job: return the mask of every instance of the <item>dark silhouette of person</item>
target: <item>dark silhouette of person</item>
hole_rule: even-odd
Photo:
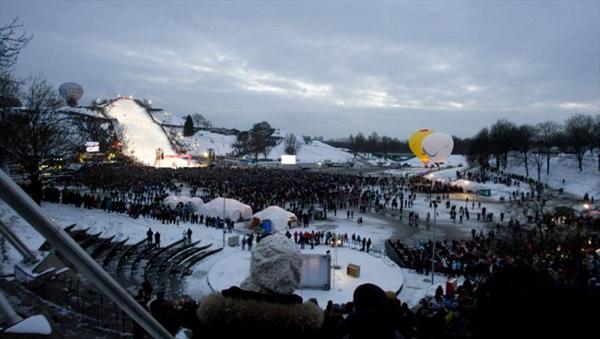
[[[142,284],[142,289],[144,293],[145,300],[148,301],[151,299],[153,288],[150,282],[149,282],[146,278]]]
[[[379,287],[373,284],[367,283],[359,286],[355,289],[353,296],[354,309],[340,325],[340,331],[342,335],[348,335],[344,338],[359,339],[369,339],[373,338],[384,339],[393,339],[402,338],[399,332],[395,331],[393,320],[391,317],[391,308],[384,291]]]
[[[146,333],[142,326],[140,326],[137,322],[133,321],[133,335],[134,339],[141,339],[145,338]],[[135,299],[145,310],[147,310],[146,303],[147,301],[145,297],[145,293],[143,289],[139,289]]]
[[[149,229],[146,234],[147,234],[147,243],[148,245],[152,245],[153,237],[153,233],[151,228],[149,228]]]
[[[154,235],[156,248],[160,248],[160,236],[161,236],[159,232],[157,230]]]

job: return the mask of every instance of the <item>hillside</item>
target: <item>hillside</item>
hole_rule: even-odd
[[[546,176],[546,168],[545,163],[542,169],[541,181],[556,189],[563,188],[563,190],[579,197],[583,197],[587,193],[597,199],[600,198],[600,172],[598,169],[598,162],[596,153],[587,152],[584,157],[583,164],[583,169],[580,173],[577,166],[577,162],[574,155],[570,154],[560,154],[550,160],[550,174]],[[522,161],[516,158],[512,158],[509,162],[509,165],[505,171],[511,173],[522,175],[526,174],[525,167]],[[529,164],[529,176],[537,180],[537,171],[531,161]]]
[[[168,128],[168,130],[171,135],[175,135],[177,142],[185,148],[189,154],[196,155],[200,155],[212,148],[217,156],[226,156],[232,152],[232,145],[236,139],[236,135],[226,135],[205,131],[198,131],[193,136],[187,137],[183,137],[181,134],[182,128]]]
[[[216,156],[225,156],[229,155],[234,151],[232,146],[236,139],[236,135],[227,135],[201,130],[189,137],[182,137],[182,128],[174,127],[168,127],[167,130],[171,137],[176,139],[177,143],[183,146],[191,155],[201,155],[208,151],[208,149],[213,149]],[[334,162],[344,162],[352,160],[354,156],[350,153],[326,144],[318,140],[314,140],[307,144],[302,140],[299,140],[301,147],[297,155],[297,161],[300,163],[314,163],[327,160]],[[276,161],[280,159],[284,153],[285,145],[283,139],[280,139],[278,143],[269,153],[267,158]]]
[[[333,162],[344,162],[352,160],[354,156],[350,153],[326,144],[320,141],[316,140],[311,141],[311,143],[307,144],[302,140],[300,140],[301,147],[297,155],[297,163],[315,163],[321,161],[329,160]],[[273,159],[275,160],[280,159],[284,152],[285,146],[282,139],[271,151],[268,156],[269,159]]]
[[[117,120],[122,137],[123,147],[125,154],[134,158],[145,165],[155,165],[156,155],[156,151],[159,147],[164,151],[165,157],[176,154],[169,141],[166,135],[158,124],[154,122],[144,107],[141,106],[132,99],[127,97],[121,97],[107,104],[105,111],[106,115]],[[186,166],[187,162],[181,159],[166,159],[160,162],[159,166],[164,167],[170,167],[174,164],[178,166]]]

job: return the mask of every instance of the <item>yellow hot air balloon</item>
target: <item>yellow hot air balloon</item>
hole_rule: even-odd
[[[409,146],[411,150],[416,157],[426,165],[430,160],[428,156],[423,152],[422,143],[423,139],[427,136],[434,132],[428,129],[422,129],[410,135],[409,142]]]

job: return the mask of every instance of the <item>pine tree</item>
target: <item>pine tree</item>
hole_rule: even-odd
[[[186,118],[183,129],[183,135],[187,137],[192,136],[194,133],[194,125],[192,119],[190,115],[189,114]]]

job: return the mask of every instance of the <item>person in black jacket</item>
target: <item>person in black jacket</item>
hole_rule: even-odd
[[[394,323],[391,317],[391,308],[384,291],[379,287],[373,284],[368,283],[358,286],[355,290],[353,296],[354,309],[340,325],[340,330],[343,338],[352,339],[369,339],[373,338],[384,339],[399,339],[404,338],[395,329]]]

